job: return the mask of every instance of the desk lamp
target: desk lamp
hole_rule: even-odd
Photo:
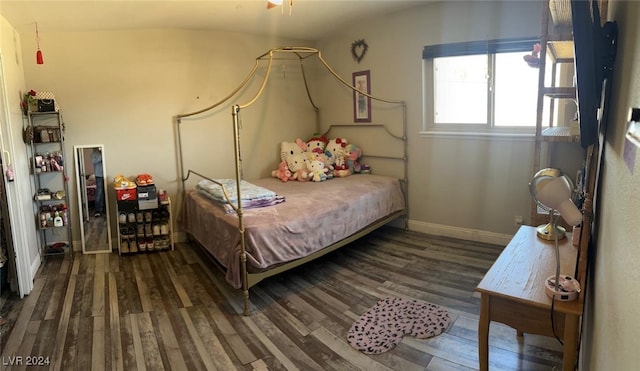
[[[548,296],[558,300],[565,301],[576,300],[580,291],[580,285],[573,277],[566,275],[560,275],[560,261],[558,240],[565,237],[565,229],[557,225],[560,215],[569,224],[574,226],[582,222],[582,215],[571,199],[573,186],[569,178],[558,169],[546,168],[537,172],[529,184],[530,193],[537,204],[550,213],[550,224],[538,227],[538,237],[547,240],[554,239],[556,254],[556,274],[547,278],[545,282],[545,291]]]

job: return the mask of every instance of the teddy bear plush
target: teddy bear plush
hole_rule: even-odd
[[[361,169],[361,166],[358,161],[362,156],[362,152],[361,148],[354,144],[349,143],[351,144],[347,144],[344,150],[344,157],[346,161],[346,164],[352,174],[355,173],[360,173]]]
[[[278,178],[284,182],[286,182],[289,180],[293,180],[293,175],[291,171],[290,171],[287,163],[286,160],[282,160],[279,165],[278,169],[272,171],[271,176],[272,174],[272,177]]]
[[[309,179],[315,182],[319,182],[327,180],[328,178],[327,176],[328,170],[325,166],[324,160],[320,155],[310,154],[308,159],[307,165],[309,172]]]

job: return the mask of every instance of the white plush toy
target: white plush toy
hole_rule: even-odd
[[[321,135],[323,136],[315,136],[307,140],[306,144],[307,148],[306,147],[306,152],[310,153],[319,154],[324,154],[325,149],[328,142],[328,140],[325,135]]]
[[[333,167],[338,160],[339,163],[341,157],[344,157],[344,149],[348,143],[347,139],[343,138],[334,138],[330,140],[325,148],[326,164],[329,168]]]
[[[307,146],[305,142],[298,138],[295,142],[281,142],[281,149],[280,156],[281,160],[287,160],[287,157],[297,154],[301,154],[305,153]]]
[[[328,158],[333,169],[333,175],[338,177],[342,177],[347,176],[351,174],[348,170],[345,157],[345,150],[348,144],[347,138],[339,138],[339,137],[330,140],[325,149],[325,153]]]
[[[292,175],[293,180],[302,181],[306,181],[310,180],[307,162],[308,156],[306,153],[299,153],[286,157],[287,164]]]
[[[327,174],[329,170],[325,166],[324,158],[320,155],[309,154],[309,159],[307,165],[309,172],[309,179],[315,182],[319,182],[327,180]]]

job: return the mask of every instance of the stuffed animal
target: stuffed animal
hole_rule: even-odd
[[[325,148],[325,161],[326,165],[329,169],[333,168],[335,163],[340,161],[339,158],[344,156],[344,148],[348,143],[347,139],[343,138],[334,138],[330,140]]]
[[[344,149],[348,143],[348,140],[345,138],[336,138],[330,139],[325,148],[325,152],[326,150],[335,156],[344,154]]]
[[[306,150],[307,147],[305,142],[298,138],[295,142],[281,142],[281,149],[280,156],[281,160],[286,160],[288,156],[291,156],[297,154],[303,154]]]
[[[289,169],[286,160],[282,160],[279,165],[278,169],[277,170],[273,170],[271,174],[272,176],[273,177],[281,179],[283,182],[287,182],[289,180],[293,180],[293,175]]]
[[[323,158],[319,155],[310,154],[308,159],[307,165],[309,172],[309,179],[315,182],[320,182],[328,179],[327,174],[329,170],[325,166]]]
[[[325,152],[317,156],[322,157],[322,161],[324,162],[325,169],[327,169],[327,173],[326,174],[328,179],[332,179],[334,176],[334,165],[335,161],[333,159],[333,155],[330,153],[325,151]]]
[[[306,143],[307,147],[306,152],[322,157],[322,161],[323,161],[327,170],[327,177],[332,179],[333,175],[333,162],[330,158],[331,155],[324,152],[329,141],[324,134],[321,136],[315,136],[309,139]]]
[[[526,63],[531,67],[535,68],[539,68],[540,62],[539,54],[541,50],[541,44],[539,43],[535,43],[537,44],[534,44],[532,53],[530,55],[526,55],[523,57]]]
[[[286,161],[289,168],[292,174],[293,180],[302,181],[306,181],[310,180],[307,162],[307,155],[303,153],[299,154],[295,154],[287,157]]]
[[[351,175],[351,171],[350,171],[345,158],[345,157],[341,155],[336,159],[336,163],[334,164],[334,168],[333,172],[334,176],[339,177],[345,177]]]
[[[347,166],[351,173],[360,173],[361,169],[361,166],[358,161],[362,155],[362,149],[354,144],[347,144],[344,151],[344,155],[346,162]]]
[[[325,135],[319,136],[321,137],[316,136],[309,139],[306,143],[306,152],[310,153],[319,154],[323,154],[328,143],[329,142]]]

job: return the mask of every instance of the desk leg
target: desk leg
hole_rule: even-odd
[[[490,308],[490,299],[489,295],[483,293],[481,296],[480,311],[478,333],[479,355],[479,366],[480,371],[488,371],[488,361],[489,355],[488,342],[489,328],[490,322],[489,318]]]
[[[578,326],[579,320],[579,316],[573,315],[566,315],[565,318],[564,339],[563,352],[563,371],[575,371],[575,361],[577,349]]]

